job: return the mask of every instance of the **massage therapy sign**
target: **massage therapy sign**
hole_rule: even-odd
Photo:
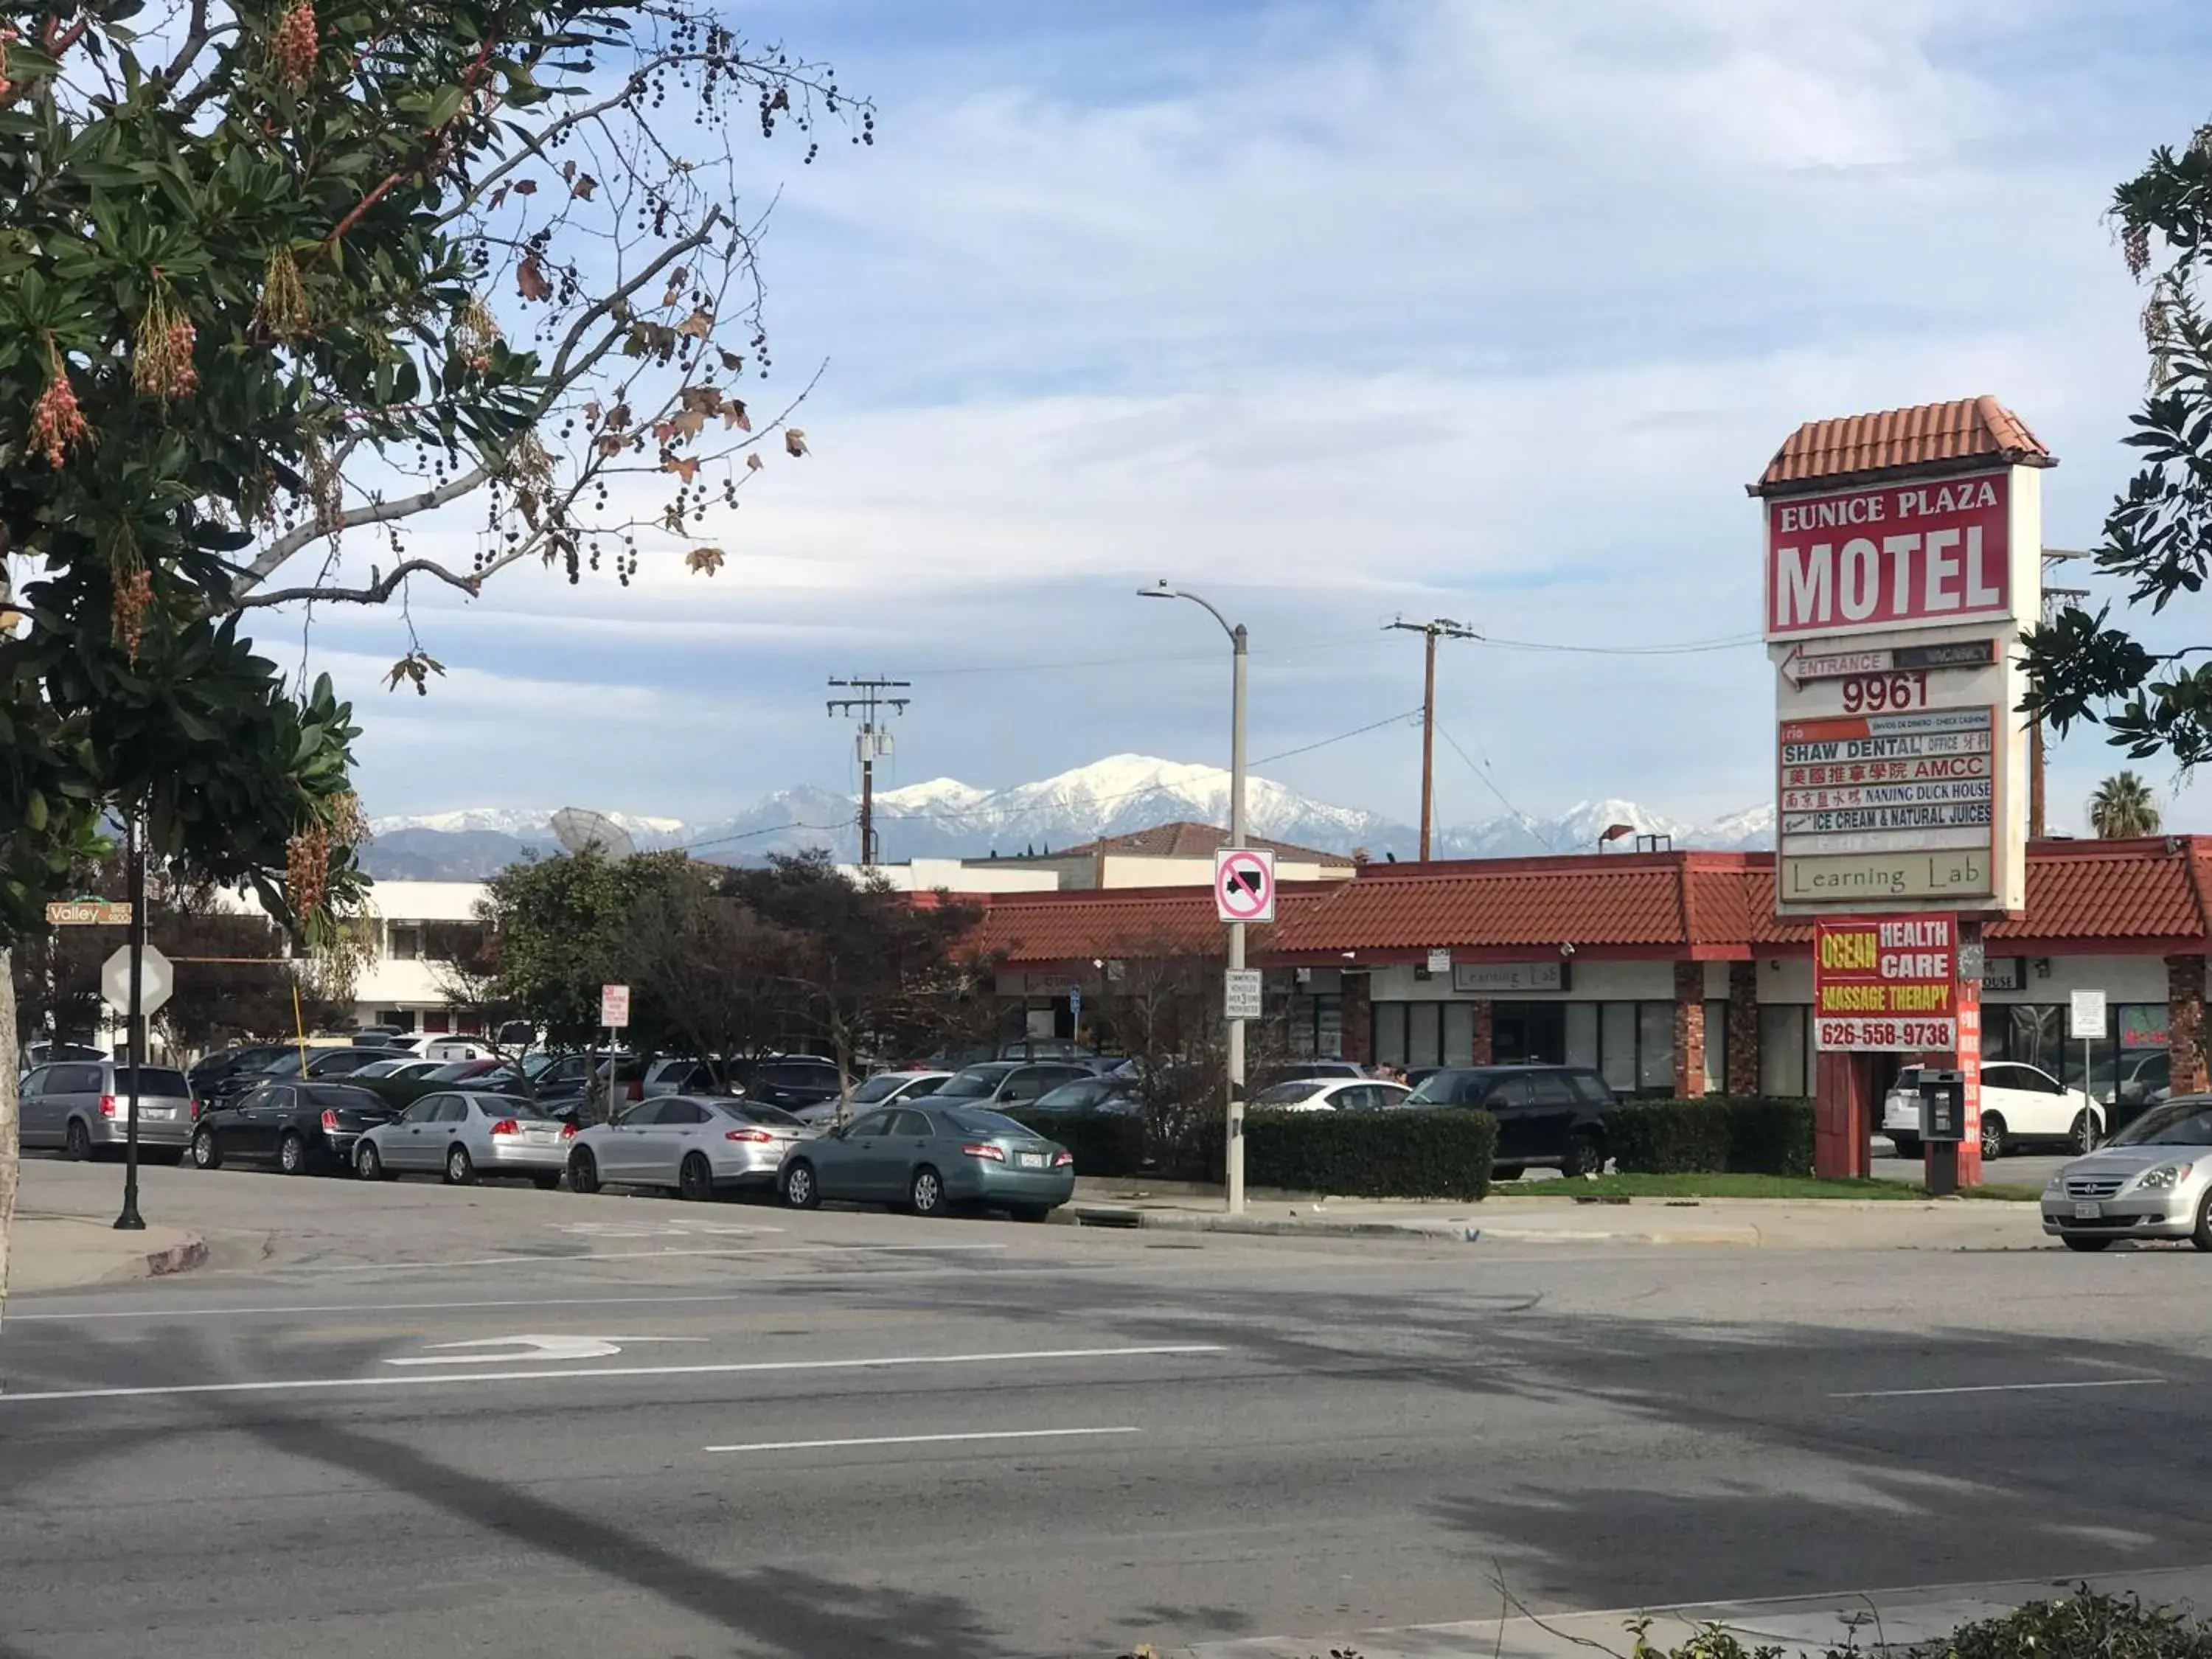
[[[1957,922],[1951,914],[1905,915],[1880,920],[1822,920],[1816,924],[1814,965],[1815,1048],[1821,1051],[1949,1052],[1958,1048]]]

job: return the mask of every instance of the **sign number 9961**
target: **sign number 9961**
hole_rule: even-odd
[[[1873,713],[1926,707],[1928,697],[1928,674],[1924,672],[1853,675],[1842,680],[1843,706],[1847,714]]]

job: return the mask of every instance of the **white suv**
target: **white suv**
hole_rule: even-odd
[[[1993,1159],[2024,1142],[2048,1142],[2070,1146],[2076,1152],[2087,1153],[2104,1140],[2105,1110],[2084,1089],[2069,1089],[2042,1070],[2021,1062],[1984,1061],[1980,1076],[1981,1143],[1984,1159]],[[1917,1156],[1920,1150],[1917,1083],[1920,1066],[1903,1070],[1885,1099],[1882,1128],[1902,1157]]]

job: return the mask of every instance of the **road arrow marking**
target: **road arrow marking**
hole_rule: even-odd
[[[384,1364],[397,1366],[459,1365],[507,1361],[574,1361],[619,1355],[623,1343],[696,1341],[702,1338],[626,1336],[617,1340],[592,1336],[555,1334],[520,1334],[433,1345],[437,1352],[426,1355],[386,1359]]]

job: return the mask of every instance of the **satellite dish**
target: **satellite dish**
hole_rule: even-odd
[[[573,854],[594,850],[611,860],[620,860],[634,856],[636,850],[631,836],[604,814],[589,809],[565,807],[554,812],[550,820],[554,834],[563,848]]]

